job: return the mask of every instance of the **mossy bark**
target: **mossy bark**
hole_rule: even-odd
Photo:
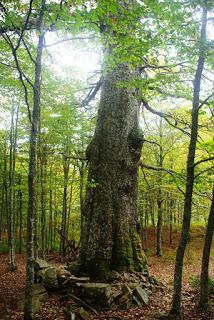
[[[84,225],[82,229],[81,262],[82,270],[95,277],[103,278],[112,270],[141,271],[145,269],[145,258],[141,246],[141,242],[136,228],[138,221],[137,206],[138,165],[143,139],[142,133],[139,128],[138,121],[139,104],[135,96],[134,90],[129,88],[125,84],[130,82],[136,74],[125,64],[121,64],[114,70],[105,75],[102,82],[102,90],[97,122],[95,133],[92,141],[87,150],[87,157],[89,161],[89,170],[85,202],[83,210],[84,219]]]

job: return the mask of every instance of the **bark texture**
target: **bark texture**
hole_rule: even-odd
[[[202,74],[204,68],[206,47],[206,37],[207,15],[207,0],[204,0],[202,18],[202,24],[200,42],[199,55],[198,62],[195,75],[194,82],[193,102],[191,124],[191,134],[188,152],[187,167],[186,189],[185,193],[184,206],[183,222],[180,242],[179,243],[176,254],[176,259],[174,277],[174,290],[173,295],[172,308],[170,313],[173,315],[180,314],[182,284],[183,262],[186,247],[189,237],[189,232],[191,219],[192,205],[192,198],[194,182],[194,168],[196,148],[197,141],[198,135],[198,123],[200,100],[200,94]]]
[[[137,206],[138,165],[143,139],[143,137],[138,125],[138,115],[139,107],[138,102],[135,97],[135,92],[123,83],[129,82],[136,75],[127,64],[121,64],[114,70],[105,75],[102,81],[102,90],[97,122],[95,133],[92,141],[87,150],[87,157],[89,161],[89,171],[86,192],[86,197],[83,210],[84,220],[84,224],[82,229],[81,264],[83,270],[93,277],[101,278],[105,278],[111,270],[136,270],[141,271],[146,268],[146,263],[138,233],[136,228],[138,221]]]
[[[209,266],[210,254],[212,243],[214,227],[214,187],[213,190],[213,195],[212,202],[209,215],[204,244],[202,262],[201,270],[200,283],[200,299],[199,304],[203,309],[207,309],[207,308],[209,304]]]
[[[42,55],[44,44],[44,40],[45,34],[43,28],[45,7],[46,1],[42,0],[41,3],[41,8],[39,17],[38,28],[40,33],[37,48],[37,53],[35,65],[35,79],[33,89],[33,106],[31,124],[29,158],[28,190],[29,197],[28,200],[27,231],[27,237],[26,260],[26,278],[25,297],[24,316],[24,320],[32,320],[34,316],[33,315],[33,294],[34,272],[34,261],[35,257],[34,252],[34,231],[35,227],[36,207],[36,186],[37,150],[38,135],[39,131],[39,126],[41,106],[41,86],[42,64]]]

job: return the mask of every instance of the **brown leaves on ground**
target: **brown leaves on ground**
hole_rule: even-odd
[[[25,284],[25,258],[21,255],[16,255],[17,265],[18,263],[18,269],[12,273],[7,270],[7,255],[1,253],[0,258],[0,320],[5,319],[12,319],[7,317],[8,315],[8,310],[11,309],[17,308],[17,302],[23,293]]]
[[[91,314],[89,320],[152,320],[157,319],[157,315],[165,314],[169,311],[172,297],[172,288],[175,254],[176,246],[180,237],[179,232],[173,232],[173,244],[169,246],[169,234],[167,230],[164,230],[163,249],[163,256],[158,258],[155,254],[155,233],[154,229],[148,229],[146,248],[148,257],[149,272],[163,283],[163,287],[160,287],[157,291],[152,294],[149,305],[143,308],[132,307],[130,310],[120,310],[116,309],[106,310],[99,310],[99,316]],[[190,276],[196,275],[200,275],[200,266],[203,243],[203,229],[194,232],[188,245],[185,257],[183,294],[182,311],[183,319],[188,320],[214,320],[214,297],[210,298],[211,306],[209,312],[202,312],[197,308],[198,294],[196,290],[191,288],[188,282]],[[23,256],[17,255],[18,271],[11,273],[7,271],[7,255],[0,255],[0,320],[10,319],[11,320],[23,320],[23,312],[17,311],[17,301],[24,292],[25,274],[25,260]],[[37,320],[57,320],[70,319],[65,316],[59,297],[55,295],[50,297],[49,301],[43,306]],[[212,252],[210,263],[210,275],[214,278],[214,258]],[[8,310],[13,308],[13,311]]]

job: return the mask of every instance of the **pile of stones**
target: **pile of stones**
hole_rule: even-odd
[[[149,298],[154,290],[162,286],[156,279],[145,274],[136,272],[132,273],[119,273],[115,271],[112,272],[107,282],[94,282],[89,277],[83,276],[78,276],[78,271],[75,265],[75,263],[69,266],[54,267],[43,260],[39,259],[35,261],[35,286],[39,286],[44,296],[44,291],[49,292],[52,290],[58,291],[61,296],[62,303],[65,313],[72,319],[78,320],[79,319],[84,320],[88,319],[89,312],[97,314],[95,307],[110,308],[116,305],[120,308],[125,309],[129,309],[133,304],[141,308],[149,303]]]

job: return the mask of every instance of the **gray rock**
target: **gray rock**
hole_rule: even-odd
[[[66,270],[68,270],[72,275],[79,276],[80,272],[80,264],[77,262],[74,262],[70,263],[67,267],[66,265]]]
[[[48,295],[46,290],[44,286],[40,284],[34,284],[33,287],[33,310],[32,310],[34,315],[39,312],[39,311],[42,306],[48,299]],[[23,310],[24,308],[24,302],[25,300],[24,295],[18,302],[18,308],[19,310]]]
[[[36,271],[43,269],[51,267],[50,266],[47,261],[46,261],[42,259],[36,259],[34,262],[34,267],[35,271]]]
[[[121,274],[118,272],[114,270],[113,270],[110,272],[109,273],[106,278],[107,281],[110,282],[122,281],[123,278]]]
[[[52,288],[58,288],[58,282],[57,273],[56,269],[51,267],[52,268],[49,268],[45,270],[44,281],[44,286],[51,289]]]
[[[115,301],[121,308],[128,309],[131,307],[132,303],[132,291],[128,285],[127,284],[123,284],[121,288],[121,294],[117,297]]]
[[[133,297],[133,302],[140,308],[142,308],[142,304],[134,295]]]
[[[67,280],[65,279],[68,279],[71,275],[71,273],[63,267],[59,268],[56,269],[58,281],[60,285],[61,284]]]
[[[38,283],[42,283],[46,288],[50,289],[54,288],[58,288],[58,281],[57,272],[55,268],[51,267],[45,269],[43,269],[36,272],[36,277],[35,275],[36,280]]]
[[[112,301],[112,292],[111,285],[104,283],[88,283],[86,284],[82,284],[80,285],[81,289],[81,296],[86,299],[89,303],[95,303],[101,306],[110,306],[110,305]]]
[[[132,298],[133,300],[132,293],[125,293],[127,294],[123,294],[116,300],[118,301],[116,301],[118,305],[121,305],[119,306],[125,309],[129,309],[131,307],[132,303]]]
[[[82,277],[70,276],[69,278],[69,282],[77,283],[81,284],[79,283],[85,283],[90,281],[90,278],[88,277]]]
[[[133,290],[138,286],[142,285],[139,283],[141,282],[132,282],[128,283],[129,288]]]
[[[121,284],[119,283],[115,284],[113,284],[111,285],[112,291],[112,301],[117,300],[121,295],[122,297],[123,292],[122,294]]]
[[[82,306],[79,311],[79,315],[82,320],[88,320],[89,316],[89,314]]]
[[[123,294],[125,294],[132,295],[132,291],[128,285],[127,284],[123,284],[121,288]]]
[[[45,273],[46,269],[40,269],[42,270],[38,270],[35,274],[35,283],[44,283]]]
[[[141,304],[145,305],[148,305],[149,301],[149,296],[147,292],[140,286],[138,286],[134,289],[133,294],[133,295]]]
[[[48,300],[48,295],[46,290],[45,287],[40,284],[34,284],[33,287],[33,312],[34,314],[38,312],[43,304]]]

